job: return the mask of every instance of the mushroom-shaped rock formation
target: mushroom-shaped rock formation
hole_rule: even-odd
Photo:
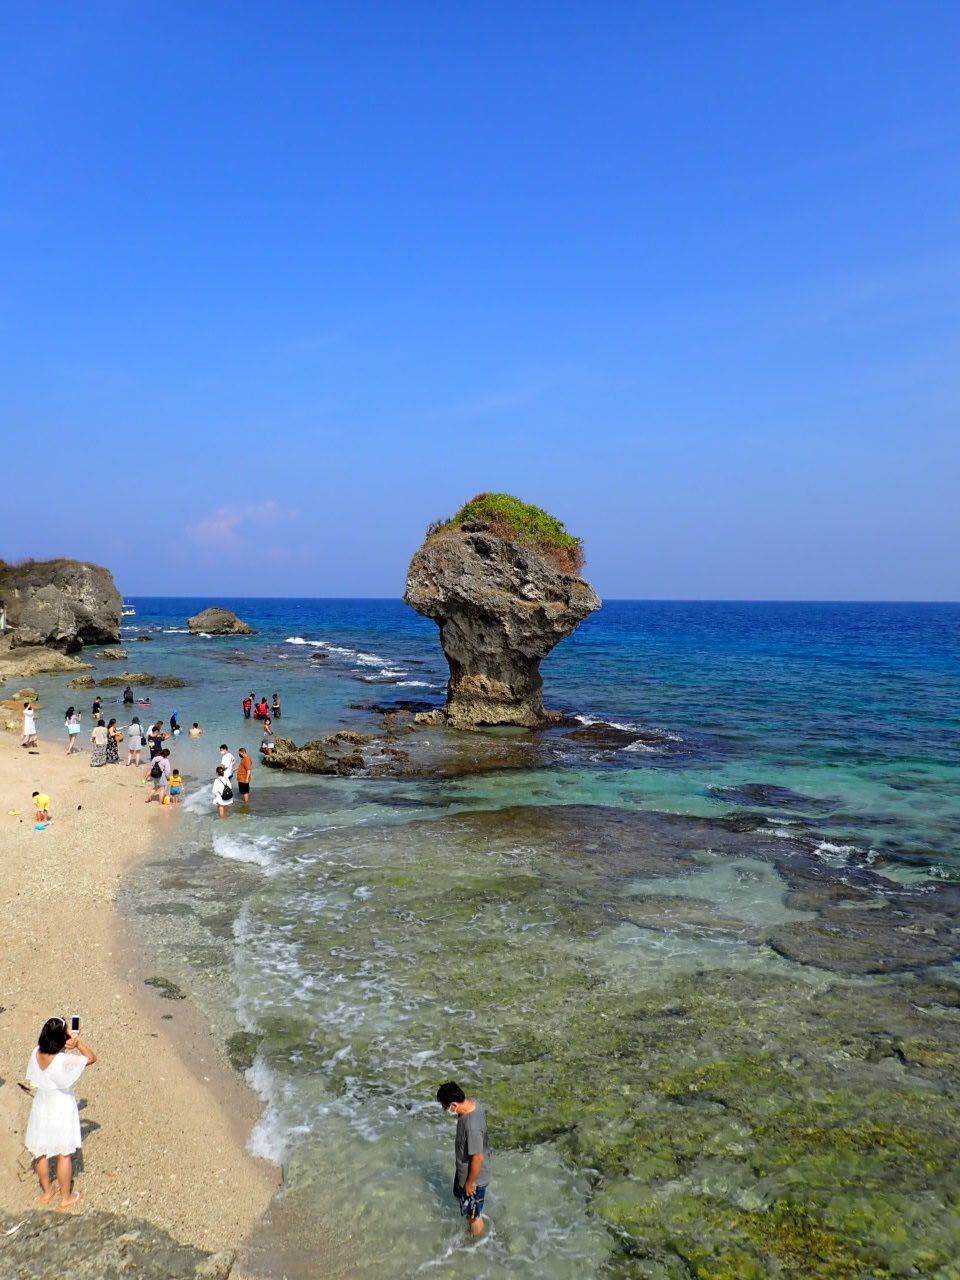
[[[581,542],[567,533],[561,523],[539,509],[502,494],[484,494],[467,503],[452,520],[432,526],[410,565],[404,599],[411,608],[439,623],[441,643],[450,669],[446,707],[418,718],[465,728],[487,725],[543,726],[558,717],[544,710],[539,661],[602,604],[594,590],[578,573],[582,565]]]
[[[205,633],[209,635],[255,635],[254,629],[240,619],[231,611],[217,607],[212,607],[204,610],[188,619],[188,627],[191,633],[196,634]]]

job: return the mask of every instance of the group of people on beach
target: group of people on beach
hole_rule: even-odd
[[[79,1018],[52,1017],[44,1023],[27,1067],[26,1078],[35,1091],[25,1138],[41,1188],[41,1204],[50,1205],[60,1196],[56,1208],[65,1212],[79,1203],[83,1195],[72,1190],[73,1157],[81,1144],[78,1107],[72,1090],[85,1069],[97,1061],[95,1053],[79,1039]],[[91,767],[120,763],[121,746],[126,741],[128,766],[140,767],[142,752],[150,751],[144,781],[153,784],[145,803],[178,804],[184,789],[183,777],[171,761],[171,750],[165,743],[180,736],[181,729],[177,710],[169,718],[169,733],[160,719],[145,727],[136,714],[124,728],[102,718],[102,698],[96,697],[92,709],[95,724],[91,734]],[[437,1089],[436,1099],[445,1112],[456,1119],[454,1197],[473,1237],[483,1234],[485,1197],[490,1180],[490,1146],[483,1106],[467,1096],[457,1083],[449,1080]],[[210,794],[221,819],[234,802],[234,783],[242,805],[249,805],[253,764],[248,750],[241,746],[236,757],[223,742]],[[264,720],[264,736],[260,749],[264,757],[273,750],[272,719],[281,715],[279,697],[274,693],[272,707],[251,693],[242,702],[244,717]],[[37,748],[36,710],[30,702],[24,703],[23,746]],[[82,715],[71,705],[65,715],[69,754],[76,753]],[[38,824],[49,821],[50,797],[36,790],[32,795]],[[195,721],[188,732],[194,739],[204,732]]]
[[[126,745],[128,766],[141,767],[143,752],[149,751],[144,781],[152,784],[146,803],[156,801],[164,805],[179,804],[184,788],[184,778],[172,762],[170,748],[164,745],[168,740],[178,738],[182,731],[177,709],[170,713],[168,733],[162,720],[143,725],[138,715],[133,715],[126,726],[119,725],[116,717],[105,720],[102,714],[103,698],[97,694],[92,705],[94,726],[91,732],[90,767],[120,764],[121,749]],[[220,744],[220,761],[214,776],[212,799],[221,818],[233,801],[233,781],[237,784],[241,802],[249,805],[253,761],[245,746],[240,748],[238,757],[233,756],[226,744]],[[265,722],[260,748],[261,757],[269,756],[275,748],[270,711],[281,715],[279,696],[274,693],[272,709],[261,699],[256,715]],[[68,740],[67,755],[77,754],[83,714],[72,704],[65,712],[64,725]],[[38,752],[36,709],[30,701],[23,703],[23,747]],[[46,805],[35,804],[38,823],[49,821],[49,796],[35,791],[33,796],[46,800]],[[192,739],[203,735],[199,722],[194,721],[187,733]],[[140,705],[149,706],[149,700],[143,698]]]

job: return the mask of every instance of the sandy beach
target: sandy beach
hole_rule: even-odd
[[[145,1217],[183,1242],[212,1250],[237,1248],[265,1209],[279,1180],[276,1168],[247,1154],[245,1144],[257,1107],[244,1083],[221,1061],[203,1018],[189,1000],[166,1002],[142,984],[148,972],[121,927],[116,910],[116,893],[126,870],[148,856],[180,814],[145,802],[144,770],[122,765],[91,769],[87,752],[71,757],[40,716],[40,754],[21,749],[19,735],[0,733],[0,908],[5,922],[0,962],[0,1209],[13,1212],[37,1206],[38,1187],[22,1143],[30,1105],[29,1095],[18,1086],[41,1023],[50,1015],[82,1015],[82,1036],[100,1058],[77,1086],[84,1140],[76,1187],[86,1194],[85,1207]],[[51,795],[52,823],[43,831],[35,830],[31,794],[37,788]]]

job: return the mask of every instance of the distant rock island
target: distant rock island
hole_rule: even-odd
[[[232,612],[218,607],[210,607],[189,618],[187,624],[190,632],[194,634],[223,635],[255,635],[254,629]]]
[[[71,656],[87,644],[115,643],[120,638],[122,598],[109,571],[101,566],[65,559],[10,564],[0,561],[0,610],[3,616],[3,629],[0,638],[0,676],[30,676],[44,672],[79,670],[86,665]]]
[[[543,726],[558,718],[544,709],[540,660],[602,604],[598,595],[580,575],[583,563],[582,544],[556,518],[507,494],[480,494],[462,507],[452,519],[435,523],[410,564],[404,600],[413,610],[436,621],[450,671],[446,706],[422,718],[466,728],[489,725]]]

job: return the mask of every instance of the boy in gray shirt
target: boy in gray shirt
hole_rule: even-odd
[[[475,1100],[466,1098],[459,1085],[452,1081],[441,1085],[437,1092],[437,1101],[447,1113],[456,1116],[454,1197],[459,1201],[461,1215],[468,1218],[470,1233],[479,1237],[484,1231],[483,1211],[485,1196],[490,1179],[490,1152],[486,1120],[482,1106]]]

